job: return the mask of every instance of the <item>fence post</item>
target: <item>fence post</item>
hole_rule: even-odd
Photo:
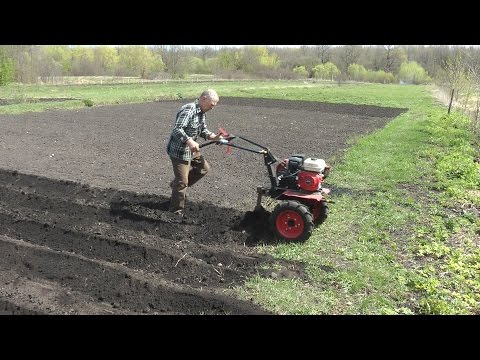
[[[475,123],[478,123],[479,105],[480,105],[479,100],[477,97],[476,108]]]
[[[454,89],[452,89],[451,97],[450,100],[448,110],[448,114],[450,114],[452,104],[454,93]]]

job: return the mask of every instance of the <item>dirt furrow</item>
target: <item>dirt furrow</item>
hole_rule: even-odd
[[[110,304],[115,308],[125,309],[137,313],[164,313],[199,314],[266,314],[261,308],[252,303],[234,299],[230,296],[206,288],[196,289],[172,283],[148,273],[132,270],[122,265],[91,259],[72,253],[55,251],[41,246],[31,245],[21,240],[0,236],[0,251],[3,255],[3,260],[0,264],[0,270],[11,270],[28,279],[42,279],[56,282],[62,286],[67,286],[72,290],[86,294],[102,303]],[[48,313],[50,309],[41,309]],[[57,313],[54,309],[51,313]]]
[[[162,230],[159,235],[132,231],[125,237],[125,230],[109,226],[104,226],[93,217],[88,218],[90,222],[76,220],[68,215],[48,212],[38,209],[43,207],[40,201],[30,199],[26,201],[19,200],[18,204],[24,205],[12,208],[13,204],[0,201],[0,222],[3,226],[0,232],[5,235],[21,239],[56,250],[81,254],[93,258],[124,264],[134,269],[140,269],[160,274],[169,280],[197,287],[203,286],[200,279],[208,279],[211,286],[225,287],[259,271],[254,268],[262,264],[273,263],[273,259],[265,255],[245,256],[240,253],[236,254],[232,250],[197,244],[184,236],[182,241],[174,241],[162,237]],[[0,187],[0,197],[7,199],[4,189]],[[28,207],[30,200],[35,201],[37,206]],[[169,242],[171,247],[165,247]]]

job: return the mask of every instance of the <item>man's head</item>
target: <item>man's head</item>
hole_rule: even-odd
[[[199,105],[202,111],[202,112],[206,112],[214,108],[218,102],[219,101],[219,97],[215,90],[211,89],[206,89],[208,90],[203,91],[199,98]]]

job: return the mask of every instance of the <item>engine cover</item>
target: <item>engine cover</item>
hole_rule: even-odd
[[[316,158],[308,158],[304,160],[303,165],[303,170],[321,173],[323,172],[326,166],[326,164],[325,160]]]
[[[317,191],[320,189],[323,178],[324,177],[320,174],[316,172],[308,171],[301,171],[298,175],[297,182],[298,186],[303,190],[312,192]]]

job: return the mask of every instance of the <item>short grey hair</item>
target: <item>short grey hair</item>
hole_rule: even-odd
[[[201,94],[200,97],[205,97],[214,101],[218,101],[219,99],[219,97],[216,91],[212,89],[206,89],[208,90],[204,90]]]

